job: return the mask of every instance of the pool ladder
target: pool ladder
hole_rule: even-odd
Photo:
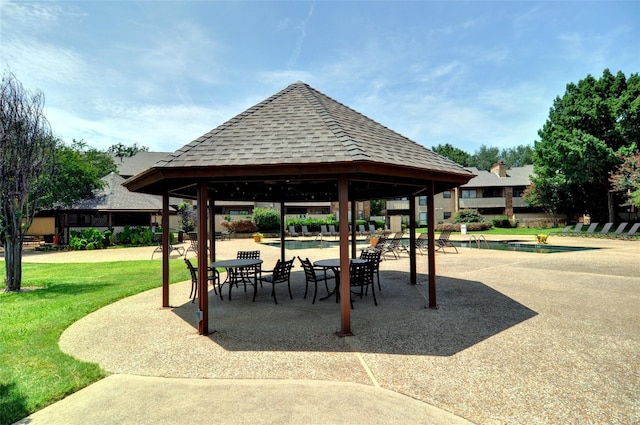
[[[488,242],[484,236],[485,235],[479,235],[477,238],[475,235],[471,235],[468,242],[470,248],[473,241],[476,245],[479,250],[481,247],[481,242],[485,241],[484,242],[487,249],[489,249],[490,248]]]

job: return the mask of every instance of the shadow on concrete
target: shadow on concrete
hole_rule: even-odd
[[[263,351],[354,352],[417,355],[450,356],[537,315],[534,311],[480,282],[442,277],[437,278],[438,309],[428,309],[428,288],[426,284],[410,285],[408,273],[396,271],[381,271],[382,291],[377,291],[378,307],[374,305],[371,295],[361,298],[354,296],[354,308],[351,312],[353,337],[341,338],[335,334],[340,330],[340,308],[334,297],[312,304],[313,292],[303,300],[305,288],[303,272],[292,273],[293,300],[289,300],[286,284],[277,286],[278,306],[270,296],[271,287],[259,288],[257,302],[252,302],[253,291],[250,286],[245,294],[242,287],[233,289],[233,300],[228,302],[226,288],[224,288],[224,302],[210,290],[209,297],[209,327],[211,340],[230,351]],[[175,308],[174,312],[196,328],[196,305],[189,302]],[[427,282],[427,275],[419,275],[418,282]],[[323,287],[319,295],[327,295]]]

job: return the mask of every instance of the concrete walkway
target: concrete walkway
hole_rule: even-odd
[[[171,309],[160,309],[160,289],[155,289],[107,306],[72,325],[61,337],[61,349],[80,359],[98,363],[112,375],[19,422],[32,424],[221,422],[226,423],[375,423],[413,424],[500,423],[637,423],[640,419],[640,381],[638,325],[640,242],[582,238],[551,237],[550,244],[597,245],[599,250],[552,254],[489,251],[461,248],[459,254],[437,254],[439,310],[427,310],[427,285],[407,286],[408,259],[384,261],[381,266],[383,285],[376,308],[370,298],[356,299],[352,317],[353,337],[339,338],[333,333],[340,328],[338,306],[332,299],[314,304],[304,298],[304,280],[299,265],[292,276],[293,301],[288,299],[285,287],[278,288],[279,305],[274,305],[267,288],[261,289],[255,303],[241,290],[235,291],[233,301],[221,301],[210,291],[210,328],[217,331],[209,336],[197,336],[194,305],[188,299],[190,282],[171,285]],[[152,247],[87,253],[79,259],[77,252],[27,255],[25,261],[107,261],[123,255],[127,258],[150,258]],[[219,258],[233,258],[238,249],[256,249],[254,241],[236,240],[219,244]],[[337,257],[337,248],[287,251],[314,259]],[[268,269],[279,255],[279,248],[260,244],[261,255]],[[426,256],[419,258],[419,282],[426,282]]]

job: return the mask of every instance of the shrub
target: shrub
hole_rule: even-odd
[[[466,209],[458,211],[455,215],[453,222],[456,223],[477,223],[484,222],[484,218],[477,210],[473,209]]]
[[[254,222],[250,220],[245,220],[227,221],[225,220],[221,222],[221,226],[225,227],[228,231],[232,232],[241,233],[253,233],[259,230]]]
[[[253,213],[253,219],[255,224],[260,230],[267,231],[278,231],[280,228],[280,212],[275,210],[271,208],[254,208]]]
[[[460,226],[461,228],[461,223],[445,223],[438,224],[435,228],[436,231],[446,231],[459,232],[461,231]],[[467,223],[467,231],[481,231],[488,230],[492,228],[492,223],[488,222],[484,222],[480,223]]]
[[[118,233],[116,236],[118,243],[124,245],[147,246],[157,244],[153,233],[149,227],[139,226],[133,227],[125,226],[122,232]],[[159,227],[157,232],[163,232]]]
[[[112,230],[101,231],[93,228],[89,228],[81,231],[73,230],[70,233],[69,247],[73,250],[86,250],[101,249],[107,246],[111,245],[112,235]]]
[[[516,227],[516,226],[512,224],[508,218],[509,217],[503,216],[499,216],[501,217],[495,217],[491,220],[494,227],[499,228],[509,228]]]

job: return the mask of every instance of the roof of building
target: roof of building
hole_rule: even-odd
[[[124,178],[115,173],[111,173],[101,179],[104,183],[104,187],[95,191],[92,198],[80,201],[65,209],[72,210],[87,210],[110,211],[136,211],[141,212],[162,210],[162,202],[160,198],[156,196],[139,193],[132,193],[122,186]]]
[[[374,187],[370,184],[354,187],[361,196],[393,196],[393,185],[405,182],[420,187],[426,181],[435,181],[437,191],[456,186],[467,181],[473,176],[468,170],[378,123],[301,82],[296,82],[210,131],[161,160],[147,171],[128,180],[125,185],[131,189],[159,193],[164,190],[179,190],[186,196],[185,185],[197,178],[208,177],[218,200],[233,195],[241,196],[240,186],[213,187],[217,181],[233,176],[234,182],[243,181],[247,185],[258,180],[278,178],[282,181],[322,175],[325,182],[341,174],[359,174],[365,181],[370,176],[376,176],[376,181],[385,176],[390,185]],[[247,197],[253,196],[263,200],[269,198],[270,193],[262,193],[266,188],[256,184],[245,192]],[[307,200],[303,194],[297,196],[287,189],[288,200]],[[297,191],[313,195],[313,185],[308,185],[302,190],[298,186]],[[315,195],[335,196],[326,186]]]
[[[155,152],[141,151],[130,157],[120,157],[114,156],[114,161],[118,170],[118,174],[126,179],[142,172],[150,168],[159,161],[171,154],[171,152]]]
[[[533,173],[533,165],[526,165],[521,167],[514,167],[506,170],[506,177],[500,177],[496,174],[492,172],[484,170],[479,170],[474,167],[468,167],[467,169],[475,175],[469,182],[460,186],[464,188],[477,187],[505,187],[526,186],[532,183],[530,177]]]

